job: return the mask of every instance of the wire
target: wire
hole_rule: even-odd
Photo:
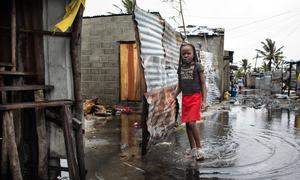
[[[230,29],[227,30],[230,31],[231,31],[245,27],[250,25],[264,21],[275,18],[276,17],[291,13],[295,10],[300,9],[300,8],[296,8],[298,9],[290,10],[286,11],[282,13],[274,15],[270,17],[265,18],[258,20],[248,23],[237,26]]]

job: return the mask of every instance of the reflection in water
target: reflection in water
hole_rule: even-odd
[[[188,140],[184,128],[180,128],[165,141],[154,146],[145,157],[141,158],[139,145],[141,136],[139,122],[139,116],[122,115],[120,119],[116,119],[107,122],[105,126],[94,132],[93,135],[103,140],[102,142],[106,142],[96,147],[98,153],[87,151],[87,164],[90,174],[87,179],[97,179],[96,175],[104,179],[216,179],[300,179],[300,118],[299,114],[287,110],[269,111],[263,108],[259,109],[250,108],[235,106],[228,112],[217,113],[198,124],[200,129],[201,141],[206,159],[201,162],[197,162],[184,156],[185,151],[189,146]],[[116,132],[112,130],[116,127],[120,127]]]
[[[141,115],[139,114],[121,114],[121,152],[122,152],[121,156],[124,160],[128,160],[133,157],[138,158],[141,156],[141,151],[139,145],[140,141],[139,134],[137,134],[141,131],[138,131],[140,125]]]
[[[300,113],[298,114],[297,115],[296,117],[295,115],[295,128],[300,128]]]

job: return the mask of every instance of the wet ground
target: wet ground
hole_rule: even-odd
[[[186,158],[183,154],[189,145],[185,132],[184,126],[180,126],[170,137],[169,139],[153,147],[145,157],[141,157],[140,153],[141,131],[139,114],[124,114],[111,118],[103,118],[96,120],[87,120],[86,129],[87,129],[86,152],[86,164],[88,171],[87,179],[103,180],[132,179],[142,180],[152,179],[156,180],[167,179],[290,179],[300,179],[300,114],[286,110],[275,110],[269,111],[264,108],[258,109],[240,106],[232,106],[230,110],[218,111],[206,116],[202,122],[198,123],[201,133],[201,141],[206,159],[201,162]]]

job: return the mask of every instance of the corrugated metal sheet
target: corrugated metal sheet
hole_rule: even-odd
[[[74,99],[73,84],[73,79],[70,52],[70,39],[66,37],[60,37],[44,36],[45,72],[45,85],[54,85],[54,89],[51,92],[47,98],[51,100],[60,99]],[[66,1],[55,0],[51,0],[51,4],[50,1],[44,4],[43,14],[44,22],[44,30],[49,30],[49,31],[53,30],[53,26],[57,23],[58,19],[64,16],[65,11]]]
[[[149,109],[147,123],[147,128],[150,134],[148,146],[154,143],[166,136],[175,123],[175,103],[171,104],[169,103],[171,95],[177,83],[177,70],[179,58],[179,48],[182,40],[179,34],[167,23],[158,16],[147,12],[137,7],[135,7],[134,15],[137,26],[139,37],[142,63],[147,89],[146,97],[149,105]]]

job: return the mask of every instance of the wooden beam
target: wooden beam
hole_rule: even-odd
[[[5,67],[12,67],[13,65],[9,62],[0,62],[0,66]]]
[[[20,109],[37,108],[53,107],[57,107],[67,105],[71,105],[72,103],[72,101],[70,100],[52,100],[54,101],[50,101],[32,102],[28,102],[16,103],[0,104],[0,110],[11,110]]]
[[[69,32],[57,32],[41,30],[33,29],[17,29],[17,32],[20,33],[38,34],[39,34],[47,36],[62,37],[70,38],[71,37],[71,33]],[[8,31],[12,29],[10,27],[0,26],[0,30],[6,30]]]
[[[48,178],[48,147],[47,134],[46,121],[44,109],[40,108],[36,108],[35,110],[36,116],[36,130],[38,138],[38,176],[39,180],[47,180]],[[34,92],[35,101],[43,101],[44,99],[44,95],[43,90],[39,90]]]
[[[7,179],[8,165],[8,154],[7,143],[8,137],[5,135],[7,134],[6,131],[6,124],[4,120],[2,119],[3,123],[2,121],[2,137],[3,137],[2,141],[2,145],[1,162],[0,166],[1,174],[0,179]]]
[[[81,5],[72,26],[72,35],[70,43],[71,51],[71,58],[73,74],[74,93],[75,103],[75,117],[83,123],[83,106],[81,94],[81,76],[80,57],[80,53],[79,55],[80,49],[81,37],[82,21],[83,11],[84,7]],[[81,180],[85,180],[86,171],[85,166],[84,149],[83,134],[84,132],[81,125],[80,127],[76,132],[76,143],[77,155],[80,173],[80,178]]]
[[[80,178],[79,174],[79,170],[75,155],[74,146],[74,141],[72,137],[72,114],[70,109],[69,106],[63,106],[62,108],[63,124],[63,128],[65,143],[66,148],[68,165],[69,173],[71,180],[79,180]]]
[[[8,152],[10,168],[13,180],[22,180],[23,178],[21,171],[20,163],[19,158],[17,147],[15,139],[15,133],[13,119],[13,115],[11,111],[5,111],[3,115],[3,119],[5,122],[6,133],[6,137],[8,137]]]
[[[0,75],[16,76],[29,76],[36,75],[34,73],[30,72],[18,72],[14,71],[16,72],[10,71],[0,71]]]
[[[12,3],[11,10],[11,59],[12,67],[12,71],[16,71],[16,41],[17,43],[16,38],[16,4],[15,0],[12,0],[11,3]]]
[[[21,86],[4,86],[0,87],[0,91],[20,91],[35,90],[49,90],[54,89],[54,86],[36,85],[25,85]]]

